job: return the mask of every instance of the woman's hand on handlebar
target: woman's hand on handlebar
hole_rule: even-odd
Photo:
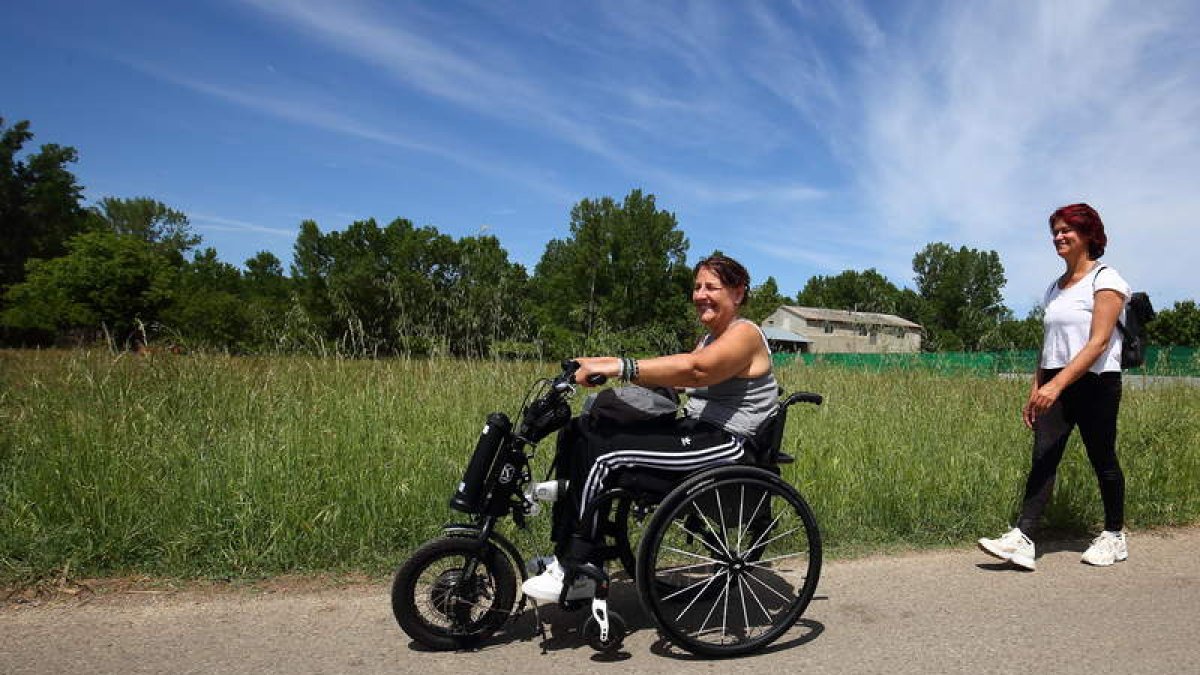
[[[575,383],[585,386],[597,386],[603,384],[610,379],[616,379],[620,374],[621,364],[619,359],[615,357],[580,357],[573,360],[580,365],[573,375]]]

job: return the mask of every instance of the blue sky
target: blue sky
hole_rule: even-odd
[[[786,295],[795,294],[812,275],[876,268],[898,285],[912,287],[912,255],[933,240],[998,252],[1007,271],[1006,303],[1022,316],[1060,269],[1044,220],[1057,205],[1086,200],[1102,212],[1111,240],[1106,260],[1161,306],[1200,295],[1196,270],[1184,268],[1200,245],[1200,2],[1184,1],[972,2],[815,0],[790,2],[336,1],[219,0],[8,3],[0,29],[1,117],[31,120],[36,142],[73,145],[81,154],[74,168],[89,198],[150,196],[187,213],[195,230],[227,261],[238,264],[264,249],[288,262],[300,221],[313,218],[326,232],[372,216],[382,224],[400,216],[458,238],[485,231],[498,237],[512,259],[532,270],[549,239],[567,237],[570,207],[582,198],[623,197],[634,187],[653,194],[689,237],[691,260],[718,248],[746,262],[757,284],[772,275]]]

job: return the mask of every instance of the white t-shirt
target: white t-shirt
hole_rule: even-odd
[[[1063,368],[1084,347],[1089,337],[1094,304],[1094,292],[1107,289],[1114,290],[1122,295],[1127,305],[1131,292],[1131,287],[1115,270],[1098,262],[1093,271],[1073,285],[1065,289],[1060,289],[1057,280],[1047,289],[1044,300],[1044,335],[1040,367],[1044,369]],[[1088,371],[1096,373],[1120,371],[1120,356],[1123,338],[1119,329],[1114,327],[1107,348],[1090,367]],[[1118,320],[1124,322],[1125,312],[1123,307]]]

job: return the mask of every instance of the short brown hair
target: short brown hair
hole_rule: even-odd
[[[750,291],[750,276],[745,267],[735,260],[722,254],[716,253],[701,260],[693,267],[693,275],[698,274],[701,269],[710,269],[726,286],[739,287],[744,289],[742,300],[740,304],[744,304],[748,299]]]

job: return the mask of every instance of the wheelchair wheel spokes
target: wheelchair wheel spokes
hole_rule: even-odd
[[[476,561],[465,557],[455,556],[440,559],[425,569],[417,580],[414,594],[423,618],[432,625],[440,627],[448,634],[469,634],[471,626],[479,621],[490,609],[490,603],[495,597],[495,580],[484,571],[481,575]]]
[[[507,557],[490,543],[462,537],[444,537],[430,542],[419,548],[397,572],[392,589],[393,612],[401,627],[416,641],[436,649],[457,649],[470,646],[490,635],[509,618],[514,603],[516,590],[515,574]]]
[[[775,533],[776,526],[778,519],[766,527],[766,529],[760,533],[756,531],[757,537],[754,543],[740,552],[751,561],[758,561],[761,557],[762,552],[768,549],[769,546],[776,541],[793,536],[800,532],[800,527],[790,529],[782,533]],[[783,556],[791,556],[796,554],[783,554]],[[776,556],[775,560],[782,559],[782,558]]]
[[[681,565],[673,567],[665,568],[659,571],[660,574],[681,573],[706,569],[721,562],[714,558],[701,556],[671,548],[670,552],[701,561],[690,565]]]
[[[688,610],[708,589],[713,583],[719,579],[721,575],[713,575],[700,575],[693,581],[689,585],[681,587],[673,587],[674,590],[660,594],[660,598],[664,603],[682,597],[681,602],[688,602],[688,606],[680,613],[680,616]]]
[[[821,562],[820,538],[809,507],[792,487],[765,472],[740,468],[728,468],[729,480],[712,479],[691,490],[680,489],[664,500],[648,530],[638,560],[638,580],[644,603],[663,633],[678,645],[694,653],[711,656],[733,655],[758,650],[776,639],[795,623],[814,595]]]
[[[719,519],[721,525],[719,529],[715,525],[706,515],[700,505],[695,502],[691,503],[695,514],[702,526],[699,533],[693,532],[685,526],[680,525],[691,535],[701,541],[716,555],[727,558],[732,554],[726,541],[728,530],[724,523],[724,515],[720,500],[720,491],[716,491],[716,507],[713,519]]]

